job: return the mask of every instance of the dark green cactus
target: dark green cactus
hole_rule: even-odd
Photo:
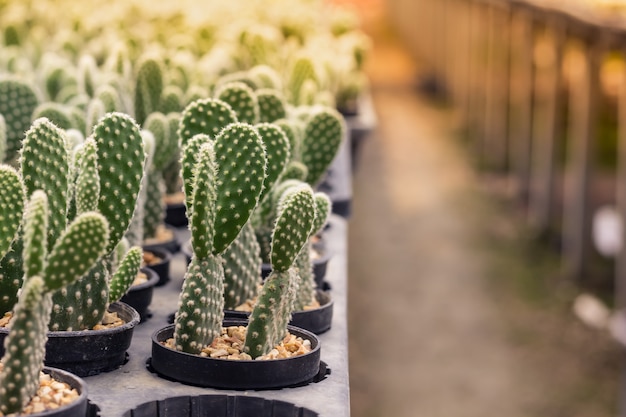
[[[301,146],[302,138],[304,130],[304,124],[297,120],[291,119],[287,119],[283,118],[275,121],[274,124],[278,125],[283,131],[286,135],[289,141],[290,145],[291,155],[291,159],[298,161],[301,159]]]
[[[257,97],[252,89],[242,82],[231,82],[220,86],[215,93],[216,98],[226,103],[232,108],[236,115],[238,121],[243,123],[254,124],[258,123],[259,119],[259,104],[257,100]]]
[[[183,90],[179,87],[175,85],[169,85],[164,88],[160,102],[159,111],[165,114],[168,114],[174,112],[181,112],[184,108],[184,102],[185,102]]]
[[[186,274],[179,300],[179,308],[176,315],[174,339],[177,349],[196,354],[220,333],[224,306],[224,269],[221,255],[239,234],[246,223],[258,201],[265,175],[266,159],[262,139],[254,127],[240,123],[233,123],[224,128],[212,142],[208,135],[195,135],[184,150],[183,162],[183,172],[190,224],[193,255]],[[193,170],[189,169],[188,164],[193,164]]]
[[[274,122],[287,116],[286,103],[281,94],[277,90],[269,89],[260,89],[255,92],[259,109],[259,122]]]
[[[138,124],[142,125],[148,116],[159,109],[160,101],[163,90],[163,73],[160,62],[153,58],[145,58],[139,63],[136,78],[134,101],[135,118]]]
[[[268,123],[263,123],[255,126],[258,132],[261,136],[265,145],[267,163],[267,167],[265,179],[263,183],[263,190],[260,197],[261,202],[272,188],[283,172],[290,158],[290,145],[287,137],[282,129],[276,125]]]
[[[307,166],[308,174],[306,181],[313,187],[317,186],[323,179],[330,165],[338,152],[341,144],[345,135],[345,123],[343,117],[334,109],[327,107],[315,108],[306,123],[300,150],[301,152],[301,161]]]
[[[113,273],[109,285],[109,291],[108,302],[112,303],[120,300],[130,287],[139,272],[143,258],[143,251],[141,247],[133,246],[126,253],[119,265]]]
[[[33,194],[24,215],[24,242],[25,282],[11,320],[9,333],[5,341],[5,354],[2,359],[3,369],[0,373],[0,411],[4,414],[19,413],[35,394],[39,386],[39,376],[43,365],[47,335],[47,325],[52,306],[50,294],[83,275],[104,252],[108,239],[108,228],[106,220],[99,214],[92,212],[82,214],[73,221],[57,240],[49,254],[47,250],[47,223],[48,219],[46,194],[38,189]]]
[[[116,89],[112,86],[108,84],[103,84],[97,88],[97,89],[93,97],[98,99],[102,102],[103,106],[103,114],[110,112],[121,111],[122,107],[121,100],[119,94]]]
[[[312,228],[315,216],[315,204],[312,188],[307,184],[300,184],[285,191],[280,200],[278,217],[273,231],[271,256],[272,272],[265,282],[251,314],[247,329],[244,350],[254,358],[268,353],[284,336],[293,311],[298,283],[297,271],[292,266],[298,254],[306,243]]]
[[[7,129],[6,142],[7,142],[6,153],[4,161],[10,163],[16,158],[19,149],[20,149],[24,134],[31,124],[31,116],[39,101],[37,96],[32,86],[25,82],[13,79],[0,80],[0,114],[2,114],[5,120]]]
[[[166,194],[174,194],[181,191],[181,162],[180,164],[181,150],[179,147],[178,134],[178,128],[181,117],[181,113],[169,113],[166,117],[169,128],[169,136],[173,141],[173,145],[175,148],[170,155],[170,159],[165,165],[162,170]]]

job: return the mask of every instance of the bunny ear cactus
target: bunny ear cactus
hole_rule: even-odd
[[[313,82],[316,86],[317,80],[315,67],[313,62],[309,57],[301,56],[296,59],[291,69],[287,82],[287,91],[290,103],[297,105],[295,106],[302,104],[303,87],[307,82]]]
[[[259,109],[259,122],[273,122],[286,117],[286,103],[281,94],[277,90],[269,89],[260,89],[255,92]]]
[[[176,348],[189,353],[199,353],[202,348],[220,334],[224,303],[224,272],[221,255],[242,230],[258,201],[265,174],[266,159],[262,140],[256,129],[247,124],[233,123],[221,131],[214,142],[202,135],[195,135],[194,141],[207,140],[201,144],[195,160],[190,154],[188,146],[184,151],[188,158],[183,158],[183,172],[187,172],[185,165],[190,164],[194,166],[192,173],[193,183],[185,189],[190,223],[193,255],[186,274],[179,300],[179,308],[176,315],[174,337]],[[188,185],[190,179],[184,178]]]
[[[6,140],[7,144],[5,157],[4,161],[10,164],[16,157],[22,141],[24,137],[24,132],[27,131],[31,123],[31,116],[38,104],[39,100],[33,88],[30,84],[14,79],[5,79],[0,81],[0,113],[5,119],[7,131]]]
[[[0,231],[0,315],[10,311],[17,300],[17,295],[22,282],[21,246],[22,240],[17,238],[24,208],[25,192],[22,181],[15,169],[7,165],[0,165],[0,187],[3,191],[0,195],[0,219],[2,219]]]
[[[144,170],[145,154],[140,129],[136,122],[128,115],[114,112],[106,114],[94,128],[93,136],[97,144],[98,162],[98,170],[100,182],[100,195],[98,205],[98,211],[108,218],[111,236],[107,253],[111,252],[124,235],[130,224],[141,185]]]
[[[5,160],[7,144],[7,129],[6,122],[4,117],[1,113],[0,116],[0,162]]]
[[[24,261],[25,282],[11,320],[9,333],[5,341],[5,354],[2,359],[3,369],[0,373],[0,411],[5,415],[12,413],[19,413],[35,394],[39,386],[39,374],[43,366],[47,336],[47,325],[52,306],[51,294],[84,274],[98,258],[103,255],[108,238],[108,228],[106,220],[99,213],[91,212],[82,214],[73,221],[57,240],[48,254],[47,248],[48,224],[47,199],[45,192],[37,190],[33,194],[24,215]]]
[[[252,225],[253,220],[245,225],[242,231],[224,253],[225,285],[225,306],[229,309],[233,309],[248,299],[255,297],[260,279],[260,273],[262,260],[260,256],[261,250],[255,235],[255,231]],[[253,217],[263,216],[257,213],[266,206],[263,201],[282,173],[290,157],[289,150],[289,143],[283,132],[278,126],[267,123],[263,123],[256,126],[257,131],[262,137],[265,148],[267,163],[266,173],[263,185],[263,190],[259,198],[259,204],[253,213]]]
[[[148,115],[158,110],[161,97],[163,90],[163,71],[159,62],[153,58],[144,58],[139,64],[136,79],[134,100],[135,118],[139,125],[143,125]]]
[[[305,184],[288,189],[281,198],[279,206],[279,214],[273,231],[271,256],[272,272],[266,280],[251,314],[246,334],[244,350],[254,358],[268,353],[284,336],[293,311],[298,283],[297,271],[292,266],[298,254],[307,240],[314,222],[315,212],[315,206],[313,192],[310,186]]]
[[[298,291],[293,309],[297,311],[302,311],[314,301],[315,297],[316,284],[313,269],[313,261],[311,257],[311,237],[321,232],[327,222],[332,210],[332,204],[330,198],[325,193],[319,192],[314,194],[315,204],[315,217],[309,238],[296,258],[295,265],[298,271],[300,279]]]
[[[230,82],[219,87],[215,95],[216,98],[228,104],[233,110],[237,116],[237,120],[244,123],[253,124],[257,123],[259,119],[259,104],[253,90],[245,84],[241,82]]]
[[[63,131],[57,127],[46,118],[41,118],[34,121],[32,125],[25,135],[19,159],[22,176],[28,197],[36,190],[43,190],[46,194],[48,199],[49,213],[50,218],[48,232],[48,243],[49,247],[55,243],[56,239],[65,228],[67,215],[68,186],[70,179],[70,166],[65,135]]]
[[[315,187],[322,181],[328,169],[339,150],[341,144],[345,135],[345,122],[342,116],[334,109],[327,107],[322,107],[314,110],[308,119],[306,123],[301,145],[301,161],[307,166],[308,172],[306,182]]]
[[[96,205],[97,209],[108,221],[109,240],[105,253],[110,255],[127,231],[132,219],[143,175],[145,156],[140,129],[131,117],[120,113],[109,113],[102,118],[94,128],[93,139],[88,139],[85,143],[86,147],[84,152],[95,152],[95,168],[93,159],[88,158],[83,153],[81,169],[89,171],[77,175],[77,189],[82,174],[92,178],[86,183],[92,183],[97,180],[100,194],[95,198],[96,188],[89,188],[88,207]],[[53,297],[54,306],[50,324],[51,330],[89,329],[99,322],[105,314],[109,298],[109,262],[104,258],[96,262],[86,275],[71,285],[55,293]]]
[[[220,100],[209,98],[197,100],[188,105],[183,112],[181,117],[178,132],[179,146],[182,150],[190,138],[197,134],[205,134],[212,138],[216,138],[220,131],[230,124],[238,121],[236,114],[228,104]]]

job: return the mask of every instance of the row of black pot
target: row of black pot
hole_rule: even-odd
[[[165,347],[162,343],[173,335],[173,324],[153,332],[152,347],[149,369],[161,377],[192,385],[222,389],[246,390],[251,389],[273,389],[296,386],[323,379],[329,371],[320,359],[320,341],[317,335],[329,330],[331,326],[333,305],[326,282],[326,291],[318,290],[317,297],[321,308],[294,313],[289,329],[290,333],[311,341],[312,350],[308,354],[287,359],[263,361],[233,361],[203,357],[182,353]],[[122,367],[128,359],[128,351],[135,327],[142,322],[150,319],[153,293],[170,282],[170,264],[173,254],[165,247],[145,247],[143,251],[151,251],[161,262],[141,268],[148,278],[146,282],[133,286],[120,302],[110,305],[110,311],[117,314],[126,323],[120,327],[95,331],[75,331],[49,332],[45,362],[46,371],[67,379],[64,374],[69,372],[76,381],[68,382],[71,386],[81,382],[80,377],[88,377]],[[246,325],[249,312],[226,311],[224,326],[237,325]],[[317,261],[315,269],[317,278],[323,286],[326,266],[331,257],[328,253]],[[69,416],[94,416],[93,406],[76,405],[68,409]],[[212,403],[223,401],[243,407],[241,402],[233,402],[233,396],[214,396],[221,399],[202,400]],[[318,415],[309,410],[296,408],[303,415]],[[0,329],[0,343],[5,337],[7,332]],[[142,409],[127,415],[144,415]],[[279,410],[288,403],[271,403],[273,407],[280,404]],[[180,245],[170,244],[169,248],[180,249]],[[194,404],[195,398],[185,400]],[[86,389],[77,387],[80,393]],[[0,344],[0,355],[3,349]]]

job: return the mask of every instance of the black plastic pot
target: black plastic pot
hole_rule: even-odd
[[[140,321],[139,313],[130,306],[122,302],[115,302],[109,308],[109,312],[115,312],[126,324],[114,328],[99,330],[65,331],[49,331],[46,346],[46,354],[44,362],[46,366],[62,369],[81,377],[96,375],[119,368],[127,361],[127,351],[131,342],[134,328]],[[8,332],[8,328],[0,328],[0,356],[4,355],[4,340]]]
[[[150,248],[146,249],[144,246],[144,252],[150,252],[157,256],[161,261],[157,263],[149,265],[146,265],[146,267],[154,271],[158,275],[159,279],[155,286],[162,286],[169,282],[170,278],[170,269],[172,254],[167,250],[163,248]]]
[[[167,398],[163,400],[147,402],[123,414],[123,417],[152,417],[157,416],[180,417],[263,417],[316,417],[320,414],[307,408],[300,407],[288,402],[257,397],[238,395],[202,395],[198,396],[183,396]]]
[[[320,360],[321,351],[320,340],[314,333],[288,325],[289,332],[295,335],[311,341],[311,352],[307,354],[284,359],[266,360],[233,360],[205,357],[181,352],[165,347],[162,343],[173,336],[174,330],[174,325],[170,325],[155,332],[152,336],[152,356],[149,364],[155,372],[162,377],[186,384],[205,387],[240,390],[255,389],[274,389],[301,385],[312,381],[319,375],[322,364]],[[226,319],[223,326],[247,325],[247,321]]]
[[[173,254],[177,253],[181,247],[180,242],[177,240],[176,235],[173,230],[172,231],[172,238],[166,241],[153,243],[155,242],[141,244],[142,248],[149,251],[163,249]],[[171,226],[167,226],[168,229],[173,229]]]
[[[149,280],[140,284],[131,286],[127,293],[121,298],[121,301],[127,304],[136,310],[140,317],[140,322],[144,321],[150,317],[149,309],[152,299],[155,286],[160,282],[160,278],[156,272],[149,268],[145,267],[140,270],[147,275],[148,279]]]
[[[297,311],[292,314],[292,318],[289,324],[295,327],[307,330],[317,335],[321,334],[327,331],[331,328],[333,311],[333,302],[328,292],[317,290],[316,297],[320,304],[319,308],[301,311]],[[225,310],[225,317],[228,318],[247,320],[249,312],[230,310]]]
[[[186,215],[186,209],[185,204],[181,202],[182,203],[175,203],[167,204],[166,209],[166,215],[164,221],[167,224],[177,228],[184,227],[188,225],[188,219]]]
[[[39,413],[30,414],[30,416],[37,417],[84,417],[90,415],[88,398],[87,385],[81,378],[71,373],[58,368],[44,367],[43,372],[49,375],[56,381],[65,383],[78,392],[79,396],[78,398],[69,404],[56,409],[49,410]]]

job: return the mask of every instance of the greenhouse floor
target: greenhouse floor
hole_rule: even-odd
[[[353,183],[353,208],[349,223],[349,288],[348,297],[351,401],[352,417],[548,417],[569,416],[601,417],[617,415],[622,349],[604,333],[584,327],[570,311],[576,289],[558,279],[558,260],[554,251],[528,239],[515,203],[491,180],[473,168],[469,150],[455,128],[454,112],[420,94],[416,86],[420,69],[393,34],[383,16],[369,17],[364,26],[375,42],[367,67],[379,125],[360,153]]]

